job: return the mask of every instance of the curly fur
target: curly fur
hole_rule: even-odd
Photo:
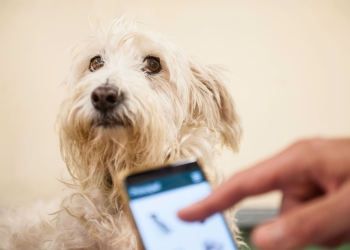
[[[0,210],[0,249],[58,249],[62,250],[85,249],[138,249],[137,241],[129,221],[125,214],[125,209],[117,183],[119,173],[126,169],[142,169],[194,156],[205,164],[204,168],[214,185],[221,182],[213,163],[217,145],[227,146],[233,150],[237,150],[241,132],[233,102],[226,88],[227,80],[218,66],[206,63],[182,50],[166,36],[137,30],[135,22],[128,22],[121,18],[116,20],[106,32],[98,26],[95,36],[84,39],[77,46],[79,51],[74,57],[70,73],[66,79],[67,95],[61,106],[58,122],[62,156],[72,177],[73,184],[66,184],[72,187],[72,192],[61,201],[52,203],[51,206],[40,204],[24,210]],[[107,118],[95,109],[91,102],[91,93],[98,87],[104,85],[116,86],[123,94],[123,101],[116,110],[108,114]],[[144,59],[148,56],[154,56],[160,59],[162,70],[157,74],[147,74],[144,70]],[[103,67],[93,73],[89,71],[90,59],[100,54],[104,61]],[[121,124],[108,127],[99,125],[102,119],[118,120]],[[232,218],[231,227],[236,231]]]

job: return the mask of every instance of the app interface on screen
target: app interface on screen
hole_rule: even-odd
[[[181,221],[177,216],[177,211],[193,203],[202,199],[210,194],[211,188],[209,184],[204,178],[200,170],[190,170],[185,172],[177,173],[167,176],[134,184],[127,187],[130,200],[130,207],[132,212],[146,250],[237,250],[223,218],[222,214],[218,213],[208,218],[203,222],[192,222],[192,223]]]

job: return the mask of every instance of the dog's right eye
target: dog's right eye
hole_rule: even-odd
[[[104,66],[104,60],[100,57],[102,56],[97,56],[93,57],[90,61],[89,69],[92,73],[93,72],[99,69]]]
[[[146,63],[145,71],[149,74],[155,74],[161,71],[162,68],[160,63],[160,59],[156,57],[151,56],[147,56],[144,60]]]

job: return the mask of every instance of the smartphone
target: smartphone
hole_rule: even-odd
[[[130,173],[123,177],[122,184],[132,217],[145,250],[238,250],[238,249],[225,221],[223,214],[219,213],[213,215],[202,222],[184,222],[177,217],[177,211],[206,197],[211,193],[211,187],[201,168],[195,159],[187,159],[165,166],[159,167],[142,172]]]

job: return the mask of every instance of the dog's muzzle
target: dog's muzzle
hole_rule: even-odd
[[[108,84],[97,87],[92,93],[90,98],[94,108],[99,112],[98,118],[91,123],[98,126],[102,126],[106,128],[112,128],[118,125],[124,126],[128,126],[130,124],[130,120],[126,117],[120,114],[118,114],[117,109],[119,105],[123,102],[124,96],[122,92],[116,87]]]

